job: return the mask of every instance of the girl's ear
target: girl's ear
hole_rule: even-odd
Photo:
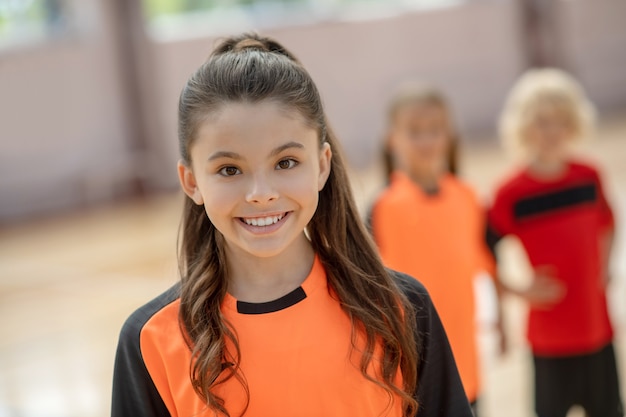
[[[332,151],[329,142],[324,142],[320,151],[320,161],[319,159],[320,168],[318,180],[318,191],[321,191],[324,187],[327,180],[330,174],[331,169]]]
[[[194,174],[192,170],[183,160],[179,160],[177,165],[177,169],[180,183],[182,188],[186,195],[190,197],[197,205],[203,205],[203,198],[197,185],[196,179]]]

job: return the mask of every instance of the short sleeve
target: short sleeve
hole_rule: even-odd
[[[600,215],[600,226],[606,230],[615,228],[615,221],[613,211],[606,197],[600,175],[596,170],[595,175],[596,186],[598,191],[598,199]]]
[[[133,313],[125,322],[120,333],[115,360],[114,369],[111,412],[111,417],[170,417],[171,415],[152,378],[146,366],[142,352],[141,343],[141,334],[146,324],[157,312],[177,298],[179,291],[177,284],[159,296]]]
[[[416,329],[418,348],[420,355],[417,389],[415,396],[418,403],[418,417],[472,417],[473,415],[466,396],[449,343],[448,339],[438,314],[426,289],[418,281],[407,275],[395,272],[391,272],[397,283],[415,307],[416,311]]]
[[[116,355],[114,371],[111,417],[170,417],[169,412],[150,376],[142,357],[140,347],[140,334],[141,328],[136,327],[135,317],[131,316],[124,326],[121,332]]]
[[[485,229],[485,240],[487,246],[494,257],[496,253],[495,248],[498,242],[507,235],[514,234],[514,225],[512,205],[508,202],[506,197],[501,190],[497,192],[491,205],[487,211]]]

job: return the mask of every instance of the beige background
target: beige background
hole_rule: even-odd
[[[122,33],[109,0],[67,0],[74,22],[66,35],[40,43],[0,50],[0,348],[0,417],[101,417],[109,414],[113,357],[119,329],[125,318],[137,307],[176,282],[175,242],[182,198],[176,188],[176,99],[183,82],[211,50],[216,33],[146,38],[142,51],[140,91],[147,141],[145,149],[134,151],[132,134],[137,110],[129,106],[119,39]],[[343,143],[353,170],[353,183],[360,207],[365,208],[382,182],[376,162],[378,145],[382,130],[384,102],[392,85],[408,77],[421,77],[441,85],[450,97],[464,134],[463,175],[487,200],[495,181],[512,168],[513,162],[499,150],[493,128],[508,88],[525,67],[518,7],[514,0],[472,0],[450,8],[363,18],[312,19],[303,25],[286,24],[262,31],[277,37],[301,58],[319,85],[331,119]],[[614,281],[610,289],[610,308],[616,327],[622,382],[626,377],[626,259],[626,100],[626,2],[619,0],[559,0],[555,40],[561,63],[581,80],[600,109],[602,125],[598,139],[580,151],[603,166],[609,192],[618,218],[618,239],[613,261]],[[489,285],[479,285],[480,336],[484,371],[483,417],[527,417],[532,415],[529,355],[523,339],[524,305],[513,299],[505,300],[511,351],[503,359],[496,356],[490,326],[493,316]],[[510,281],[521,286],[528,277],[523,255],[510,241],[505,265]],[[142,179],[148,194],[133,200],[130,179]]]

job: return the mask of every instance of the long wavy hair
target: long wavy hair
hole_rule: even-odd
[[[242,34],[222,41],[202,66],[189,78],[180,95],[179,108],[179,143],[183,163],[191,164],[189,149],[196,136],[197,130],[210,114],[229,102],[261,103],[270,99],[300,113],[318,132],[320,145],[327,141],[333,150],[330,175],[320,194],[318,208],[306,229],[311,243],[327,273],[329,287],[335,294],[352,323],[352,346],[356,348],[356,334],[361,332],[366,345],[357,347],[363,352],[359,366],[363,376],[382,387],[393,401],[394,396],[400,396],[406,416],[415,416],[417,408],[416,393],[418,364],[417,337],[414,330],[415,312],[384,267],[359,217],[337,140],[328,125],[319,93],[309,74],[294,56],[275,40],[254,34]],[[227,291],[227,274],[223,236],[210,221],[201,205],[186,197],[179,239],[179,263],[181,278],[180,322],[193,356],[190,366],[190,375],[195,391],[213,409],[229,417],[224,400],[214,393],[215,386],[235,377],[249,393],[245,379],[239,366],[241,354],[235,331],[219,310]],[[377,379],[367,373],[368,366],[374,363],[374,351],[380,347],[381,356]],[[402,377],[401,387],[395,382],[399,371]],[[227,340],[236,348],[228,353]]]
[[[419,84],[411,82],[401,85],[397,90],[391,99],[388,105],[387,116],[387,122],[391,130],[398,112],[402,109],[410,105],[432,106],[442,109],[446,114],[448,119],[450,135],[446,157],[446,168],[449,173],[453,175],[458,175],[459,146],[460,139],[452,117],[452,113],[451,108],[443,93],[438,89],[432,86]],[[387,138],[383,144],[382,156],[385,174],[388,182],[393,172],[396,168],[390,144]]]

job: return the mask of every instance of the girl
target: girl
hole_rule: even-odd
[[[184,86],[179,103],[180,181],[186,196],[180,243],[181,282],[134,313],[122,328],[116,360],[112,412],[113,417],[194,416],[471,416],[444,330],[423,286],[408,277],[385,269],[359,220],[336,139],[329,128],[318,91],[308,73],[291,53],[274,40],[253,35],[244,35],[224,40]]]
[[[370,226],[384,262],[390,267],[419,278],[428,289],[439,312],[450,341],[467,396],[476,412],[476,403],[479,393],[477,354],[476,348],[473,280],[481,270],[491,271],[492,267],[484,240],[484,216],[473,190],[454,176],[456,169],[457,140],[449,109],[441,93],[431,88],[415,85],[406,85],[393,97],[388,114],[388,132],[386,160],[391,182],[374,203],[370,216]]]
[[[527,337],[533,354],[535,373],[535,409],[539,417],[565,417],[572,406],[581,405],[589,417],[620,417],[624,415],[620,394],[613,345],[613,331],[607,308],[606,289],[608,282],[608,266],[615,227],[612,210],[604,195],[602,183],[595,167],[572,156],[572,148],[578,142],[588,136],[593,125],[593,108],[580,85],[569,75],[557,69],[535,69],[524,74],[512,89],[501,117],[501,137],[506,144],[514,147],[524,158],[524,165],[498,187],[489,215],[489,242],[493,248],[504,236],[516,236],[524,247],[536,274],[527,288],[510,290],[529,302]]]

